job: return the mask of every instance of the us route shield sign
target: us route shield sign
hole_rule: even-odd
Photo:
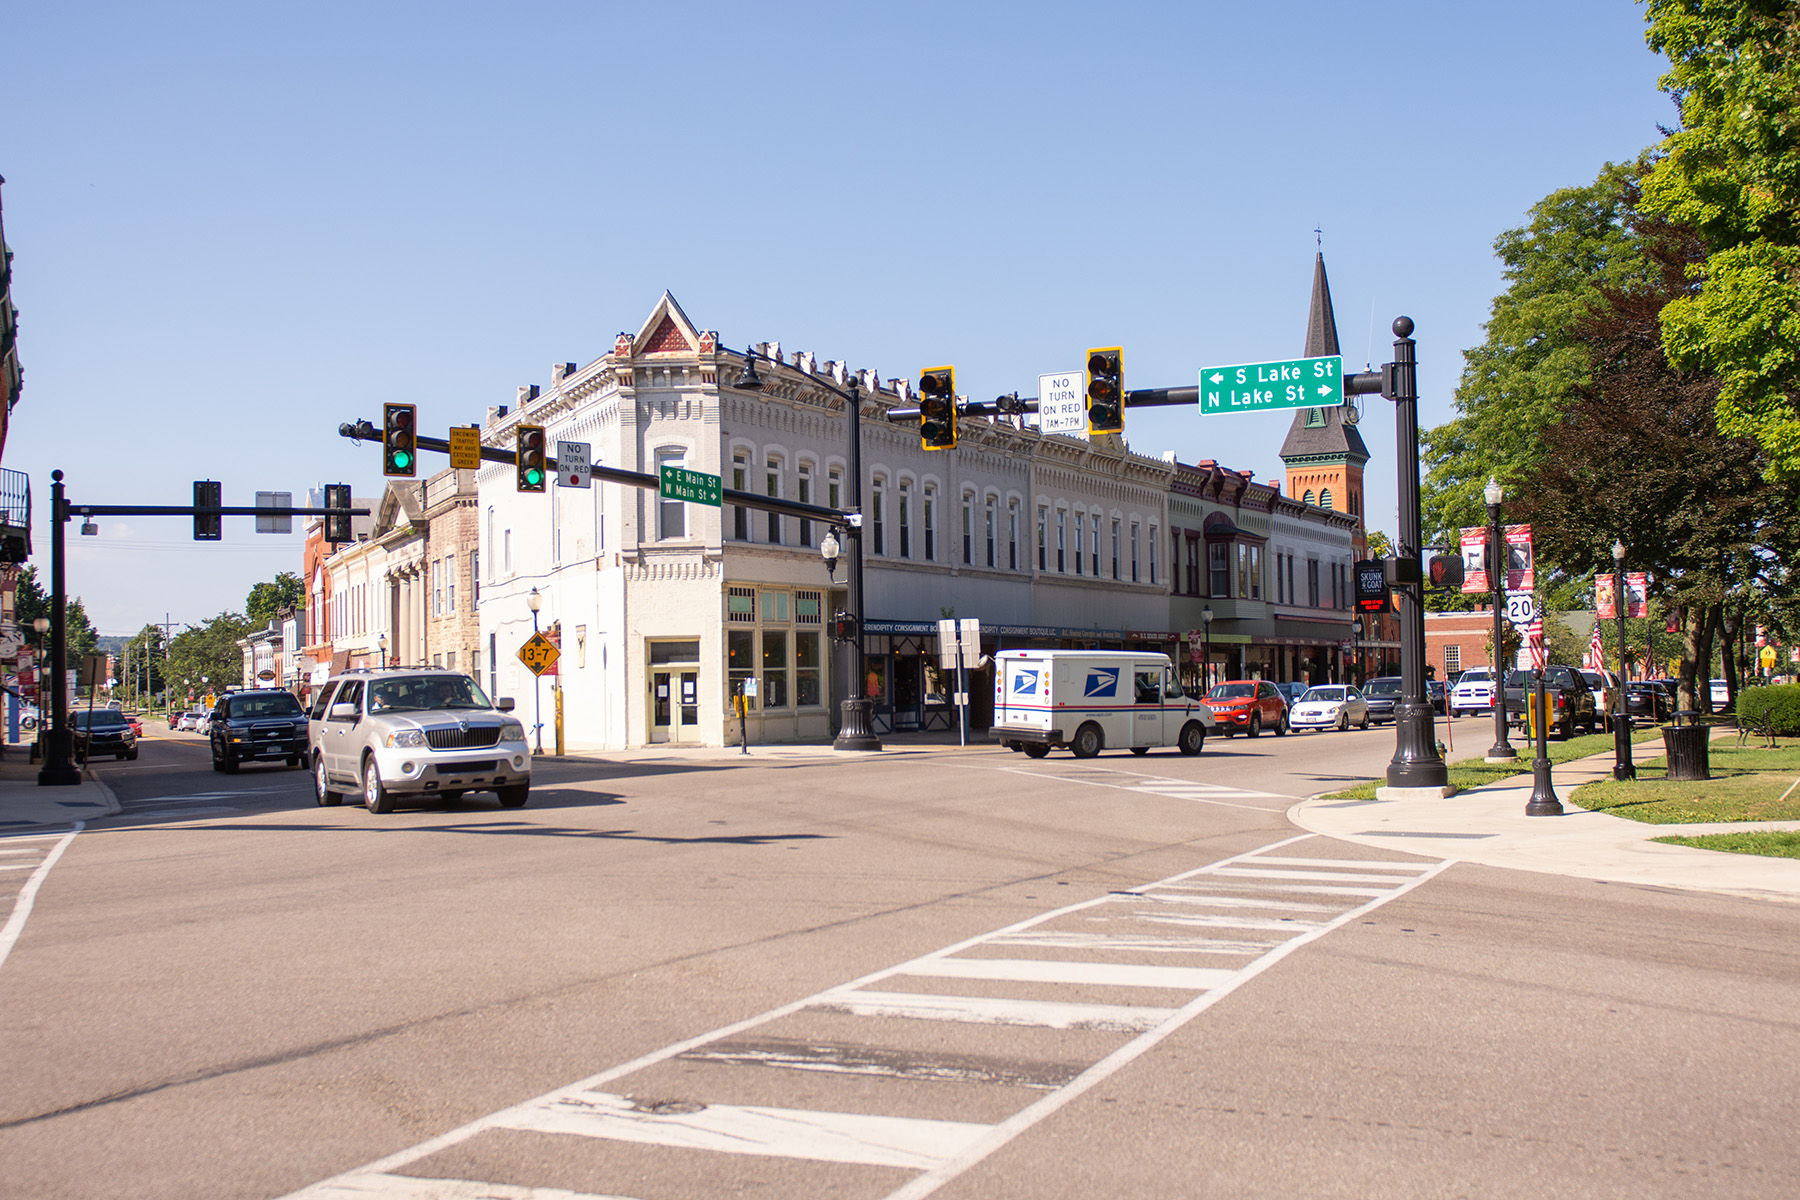
[[[554,666],[560,656],[560,652],[554,643],[539,633],[535,633],[519,649],[516,656],[536,675],[541,676]]]

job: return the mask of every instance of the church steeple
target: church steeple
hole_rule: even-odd
[[[1287,468],[1287,491],[1290,496],[1325,507],[1351,512],[1363,521],[1362,473],[1370,454],[1354,425],[1343,424],[1341,406],[1298,409],[1280,453]],[[1306,358],[1341,354],[1322,251],[1317,253],[1304,350]]]

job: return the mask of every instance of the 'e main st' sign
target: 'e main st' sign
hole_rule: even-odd
[[[1293,360],[1204,368],[1199,375],[1199,413],[1207,414],[1334,406],[1343,404],[1343,375],[1341,355]]]

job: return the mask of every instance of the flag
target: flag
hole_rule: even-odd
[[[1544,638],[1543,621],[1541,613],[1526,627],[1526,637],[1533,669],[1541,671],[1547,664],[1547,648]]]
[[[1584,667],[1591,670],[1604,670],[1605,662],[1600,623],[1597,619],[1595,624],[1588,649],[1587,657]]]

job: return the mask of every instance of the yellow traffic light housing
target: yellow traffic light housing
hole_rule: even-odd
[[[416,433],[416,406],[411,404],[384,403],[383,474],[388,477],[415,477],[417,468]]]
[[[522,424],[516,427],[517,492],[542,493],[547,489],[547,467],[545,429],[541,426]]]
[[[1089,348],[1086,358],[1087,389],[1086,394],[1086,412],[1090,434],[1120,433],[1123,429],[1123,398],[1122,347]]]
[[[920,395],[920,434],[922,447],[927,450],[953,449],[957,443],[957,419],[955,399],[954,366],[927,368],[921,372],[918,387]]]

